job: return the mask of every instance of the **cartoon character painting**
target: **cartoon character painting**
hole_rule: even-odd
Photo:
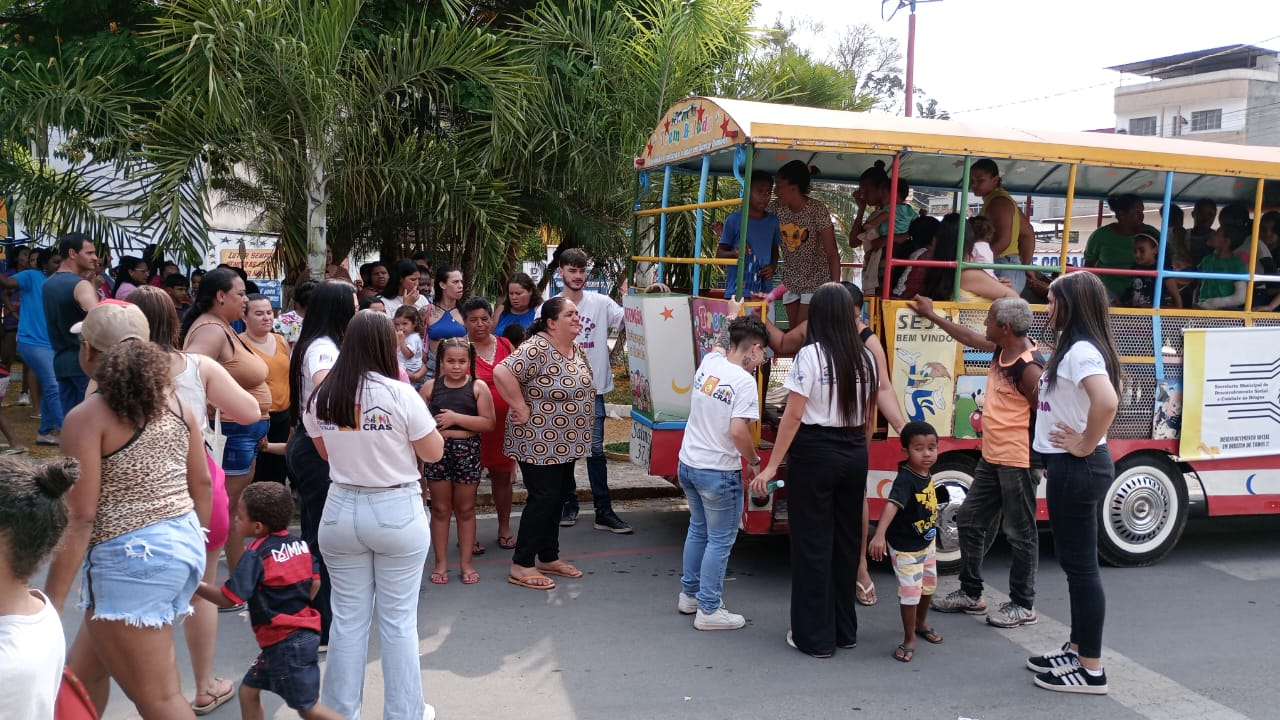
[[[937,381],[944,378],[950,379],[949,369],[939,362],[929,362],[917,367],[920,354],[900,348],[895,351],[896,356],[908,366],[906,387],[903,394],[904,399],[905,413],[909,421],[926,421],[926,410],[930,416],[936,416],[947,407],[945,396],[941,388],[935,387]]]
[[[1161,381],[1158,386],[1155,398],[1156,404],[1152,435],[1152,439],[1176,439],[1180,437],[1183,401],[1183,394],[1180,382],[1172,381]]]

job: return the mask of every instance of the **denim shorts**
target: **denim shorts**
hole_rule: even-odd
[[[222,422],[222,432],[225,437],[225,444],[222,467],[226,475],[245,475],[250,471],[258,452],[258,443],[267,433],[269,426],[269,420],[262,420],[246,425],[228,422]]]
[[[85,610],[92,608],[92,620],[123,621],[134,627],[160,627],[173,624],[177,618],[192,614],[191,599],[204,573],[206,555],[203,537],[195,511],[175,518],[163,520],[92,546],[88,551],[82,568],[79,608]]]
[[[307,712],[318,702],[320,690],[320,672],[318,666],[319,634],[312,630],[298,629],[275,644],[262,648],[259,655],[242,680],[244,686],[265,690],[280,696],[289,707],[299,712]]]

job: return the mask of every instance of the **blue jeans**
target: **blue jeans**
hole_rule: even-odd
[[[57,377],[57,383],[63,416],[84,400],[89,380],[85,374],[66,377]]]
[[[598,393],[595,398],[594,413],[594,423],[590,456],[586,460],[589,482],[591,487],[595,512],[597,517],[611,513],[612,509],[607,482],[608,478],[607,460],[604,454],[604,434],[605,406],[603,395]],[[563,497],[563,509],[578,512],[579,504],[576,493],[576,486],[572,486]]]
[[[744,500],[744,489],[740,471],[698,469],[680,462],[678,466],[678,478],[688,500],[690,512],[689,528],[685,540],[683,556],[682,593],[697,597],[699,608],[706,614],[714,613],[720,606],[727,563],[736,537]]]
[[[319,543],[332,581],[331,598],[333,618],[321,702],[346,718],[360,719],[370,627],[376,612],[380,640],[384,690],[384,720],[421,720],[425,714],[417,631],[418,603],[423,570],[430,546],[430,532],[417,482],[394,488],[363,488],[331,484],[319,529]]]
[[[1012,289],[1021,294],[1026,284],[1026,275],[1024,270],[994,270],[998,279],[1008,278],[1012,284]],[[1019,256],[1014,255],[996,258],[994,263],[1001,264],[1022,264]]]
[[[19,342],[17,348],[27,369],[36,374],[41,390],[39,434],[48,434],[61,428],[64,415],[60,399],[59,387],[54,369],[54,350],[50,347]]]
[[[1067,577],[1070,600],[1071,627],[1070,642],[1078,644],[1080,657],[1097,658],[1101,656],[1105,606],[1105,596],[1098,564],[1097,543],[1098,504],[1115,478],[1114,464],[1106,445],[1101,445],[1088,457],[1082,458],[1066,453],[1047,453],[1043,455],[1047,472],[1046,497],[1055,550],[1059,563]]]

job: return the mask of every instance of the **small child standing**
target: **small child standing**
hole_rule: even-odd
[[[304,540],[287,532],[294,508],[292,496],[284,486],[270,481],[250,484],[242,494],[235,520],[241,534],[257,539],[247,546],[231,576],[221,589],[202,581],[196,595],[224,609],[242,603],[248,604],[251,626],[262,651],[244,676],[239,693],[242,719],[261,720],[264,716],[260,691],[264,689],[280,695],[287,705],[308,720],[342,720],[342,716],[319,703],[320,677],[318,662],[320,615],[311,604],[320,582],[315,563]]]
[[[1132,284],[1121,296],[1119,304],[1126,307],[1151,308],[1154,301],[1154,294],[1157,277],[1132,277]],[[1140,232],[1133,237],[1133,244],[1135,261],[1132,270],[1156,272],[1158,266],[1158,240],[1151,235]],[[1177,281],[1171,278],[1166,280],[1165,288],[1164,303],[1181,308],[1182,300]]]
[[[426,376],[427,370],[423,357],[422,316],[414,305],[403,305],[395,311],[394,322],[397,333],[397,359],[401,368],[406,372],[414,389],[420,389]]]
[[[492,393],[484,382],[475,378],[475,349],[464,337],[443,339],[437,348],[435,376],[421,387],[420,393],[445,440],[444,454],[439,462],[426,464],[425,472],[431,495],[431,544],[434,552],[435,564],[429,580],[434,584],[448,583],[447,545],[451,516],[457,519],[462,584],[476,584],[480,579],[472,561],[473,555],[482,553],[485,549],[476,542],[475,503],[481,468],[481,433],[492,430],[495,422]]]
[[[904,638],[894,651],[894,658],[902,662],[909,662],[913,659],[916,635],[935,645],[944,640],[926,621],[931,597],[937,585],[935,543],[937,516],[937,498],[930,471],[936,461],[938,440],[936,429],[926,422],[910,422],[905,425],[900,433],[901,443],[907,459],[902,463],[878,523],[876,533],[868,547],[872,560],[884,559],[887,547],[899,584],[899,598]]]

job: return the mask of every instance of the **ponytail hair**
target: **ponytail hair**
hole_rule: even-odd
[[[528,334],[530,337],[535,334],[548,331],[548,320],[558,319],[563,310],[567,300],[562,296],[555,296],[545,301],[542,306],[540,314],[529,327]]]
[[[122,422],[140,428],[160,415],[166,409],[171,382],[167,372],[156,372],[156,368],[166,368],[169,362],[167,353],[154,343],[135,339],[128,339],[104,352],[98,359],[94,375],[101,393],[109,408]]]
[[[812,178],[820,173],[818,168],[799,160],[793,160],[783,165],[777,172],[777,177],[797,187],[801,195],[808,196],[810,192]]]
[[[452,348],[462,348],[467,351],[469,362],[469,375],[474,379],[476,367],[476,356],[475,347],[465,337],[456,337],[443,340],[437,346],[435,355],[436,357],[434,378],[438,380],[442,379],[443,357],[446,350]]]
[[[228,292],[232,289],[234,281],[238,276],[233,269],[226,267],[220,267],[204,274],[192,305],[183,318],[179,333],[179,345],[184,344],[191,327],[196,319],[212,310],[218,292]]]
[[[56,546],[68,522],[68,513],[63,496],[78,479],[79,467],[77,460],[66,457],[39,465],[0,456],[0,544],[12,573],[20,581],[28,581]]]

